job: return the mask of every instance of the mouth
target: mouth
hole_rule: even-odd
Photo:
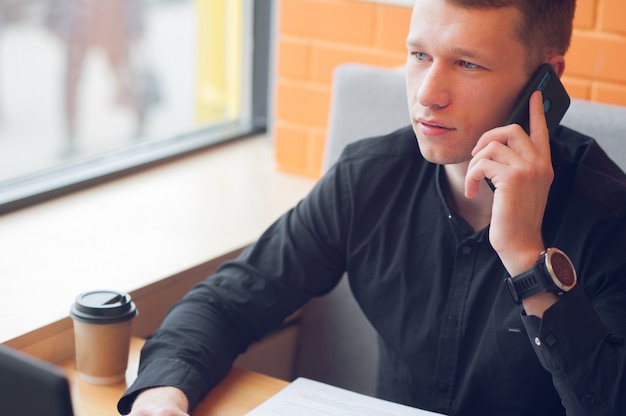
[[[418,123],[427,127],[434,128],[436,128],[448,130],[454,130],[454,128],[448,126],[435,120],[418,119]]]
[[[456,129],[443,123],[436,120],[425,119],[419,118],[417,122],[422,133],[428,136],[435,136],[447,133],[448,132],[456,130]]]

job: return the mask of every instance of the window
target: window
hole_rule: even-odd
[[[272,1],[235,0],[2,0],[0,4],[0,214],[223,141],[264,131],[266,122],[270,27]]]

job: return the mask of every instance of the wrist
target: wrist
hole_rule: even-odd
[[[549,292],[541,292],[522,300],[522,305],[526,314],[530,316],[535,316],[541,319],[543,318],[543,313],[547,310],[557,302],[559,298],[556,294]]]
[[[188,399],[182,390],[172,386],[163,386],[159,387],[155,387],[144,390],[138,395],[133,404],[130,415],[139,414],[152,414],[148,411],[157,411],[162,412],[169,409],[171,415],[186,415],[188,411]]]
[[[570,290],[576,285],[577,279],[575,267],[564,252],[556,248],[550,248],[542,251],[532,267],[514,276],[510,276],[505,279],[505,284],[514,303],[521,304],[525,299],[530,300],[524,305],[529,307],[534,311],[537,305],[536,312],[541,314],[559,299],[554,297]]]
[[[505,268],[510,276],[515,276],[531,268],[536,263],[539,256],[546,248],[542,245],[534,245],[524,249],[519,249],[513,250],[509,253],[505,254],[498,254]]]

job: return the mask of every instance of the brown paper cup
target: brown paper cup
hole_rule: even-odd
[[[116,384],[124,381],[127,366],[132,324],[132,320],[137,313],[134,303],[130,300],[130,296],[121,292],[109,291],[95,291],[84,293],[78,296],[70,314],[74,321],[74,329],[76,353],[76,366],[81,378],[91,384]]]

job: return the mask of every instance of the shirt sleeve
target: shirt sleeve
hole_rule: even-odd
[[[534,349],[543,367],[552,374],[554,386],[561,396],[562,402],[569,414],[582,415],[609,415],[626,414],[626,352],[623,338],[611,334],[601,320],[584,291],[581,285],[577,285],[569,292],[563,295],[559,301],[544,313],[543,319],[522,314],[522,319]]]
[[[256,243],[246,248],[237,259],[224,263],[215,274],[194,287],[169,312],[160,327],[146,343],[142,350],[138,377],[118,403],[118,410],[123,414],[128,413],[136,396],[144,389],[160,386],[174,386],[180,388],[187,396],[191,408],[226,376],[237,356],[269,332],[279,328],[285,319],[312,297],[329,292],[339,281],[345,269],[345,256],[339,248],[346,245],[341,243],[341,196],[336,195],[337,184],[332,173],[321,181],[303,201],[282,216],[264,232]]]

